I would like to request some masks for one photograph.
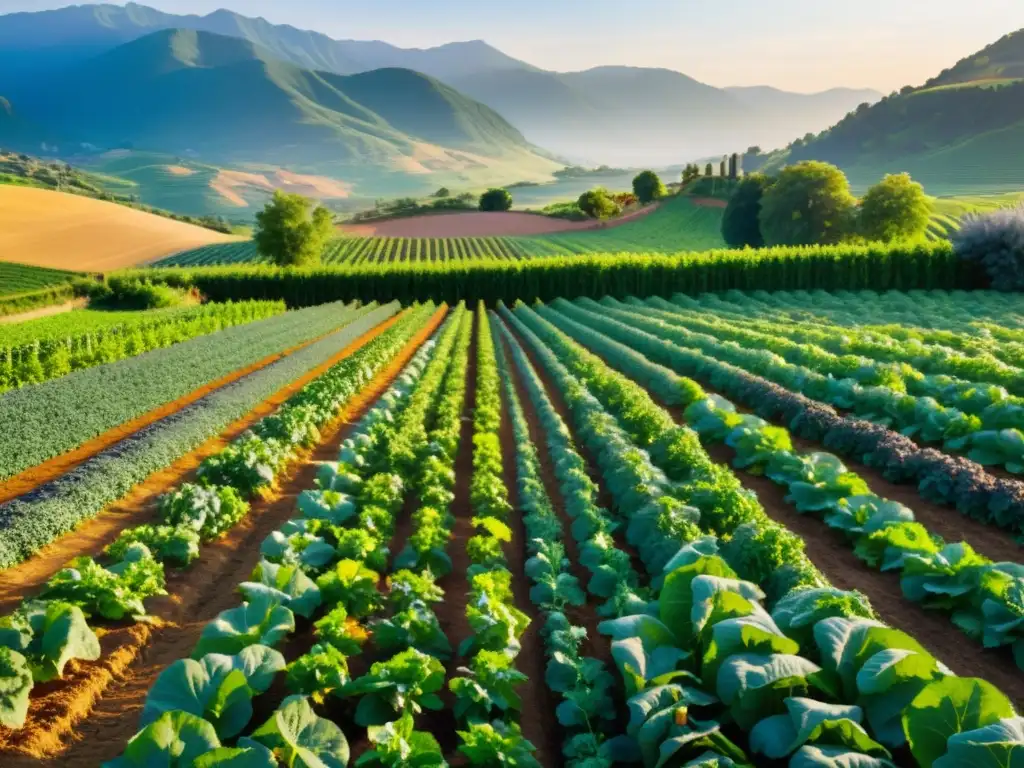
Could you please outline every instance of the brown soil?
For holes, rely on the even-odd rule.
[[[657,209],[658,204],[652,204],[608,222],[598,221],[573,221],[524,212],[469,212],[438,214],[389,219],[361,224],[345,225],[342,229],[345,234],[372,237],[437,238],[464,237],[526,236],[550,234],[561,232],[613,228],[645,216]]]
[[[82,298],[61,304],[43,307],[25,312],[0,317],[0,325],[9,324],[16,324],[54,315],[67,313],[76,309],[84,308],[88,304],[88,299]]]
[[[62,766],[92,768],[118,755],[137,730],[138,716],[152,682],[166,666],[189,655],[206,623],[222,611],[240,604],[233,587],[248,577],[259,558],[259,547],[264,538],[293,516],[299,492],[313,487],[319,462],[335,458],[341,442],[374,401],[389,387],[404,365],[441,322],[446,311],[442,307],[402,351],[399,356],[353,399],[330,427],[324,430],[324,439],[313,453],[297,461],[271,497],[253,503],[250,515],[218,541],[204,550],[202,559],[186,571],[169,572],[167,597],[152,601],[148,608],[161,621],[155,627],[143,627],[144,637],[128,638],[103,661],[109,663],[118,654],[130,655],[118,668],[87,688],[93,699],[87,705],[77,699],[66,703],[51,725],[31,722],[16,734],[20,743],[0,741],[3,768],[39,765],[45,757]],[[351,354],[396,321],[393,317],[345,349]],[[29,742],[22,736],[34,732]]]
[[[397,319],[397,314],[357,339],[324,363],[308,372],[231,424],[219,435],[207,441],[166,468],[154,473],[132,489],[127,495],[72,532],[56,540],[24,562],[0,572],[0,611],[9,610],[28,593],[40,587],[72,558],[81,555],[97,555],[120,534],[125,527],[153,522],[156,512],[153,501],[168,490],[194,478],[194,471],[204,459],[220,451],[231,441],[260,419],[272,412],[304,386],[350,355],[392,325]],[[273,358],[289,354],[301,348],[297,347]]]
[[[0,503],[19,497],[61,476],[119,442],[154,423],[174,414],[217,390],[296,352],[339,330],[335,329],[316,338],[269,356],[251,365],[232,372],[199,388],[180,398],[162,405],[132,420],[121,424],[91,439],[73,450],[30,468],[0,483]]]
[[[513,509],[511,524],[514,538],[507,550],[509,568],[513,575],[513,588],[517,607],[529,615],[531,622],[521,641],[522,649],[516,660],[517,669],[530,677],[519,689],[522,701],[522,725],[524,736],[537,747],[536,756],[541,765],[555,767],[565,765],[561,749],[563,733],[554,714],[559,702],[558,697],[545,685],[546,657],[541,631],[544,625],[544,615],[528,600],[531,583],[525,573],[525,563],[529,556],[524,526],[521,521],[522,509],[516,477],[516,441],[507,405],[503,409],[500,432],[504,479]],[[577,614],[587,614],[593,620],[593,611],[570,611],[570,618],[586,627],[592,639],[600,637],[596,633],[596,621],[585,625]],[[539,447],[545,442],[531,434],[533,443]],[[578,567],[578,553],[569,555],[572,562]],[[566,531],[565,537],[568,554],[571,538]],[[580,585],[585,587],[585,579]]]

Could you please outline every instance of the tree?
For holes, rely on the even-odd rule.
[[[479,197],[479,210],[489,212],[501,212],[508,211],[512,208],[513,200],[512,195],[507,190],[498,188],[488,190]]]
[[[816,161],[806,161],[785,167],[774,184],[763,193],[759,218],[760,227],[766,246],[787,245],[833,244],[841,241],[851,233],[855,219],[856,201],[850,191],[849,183],[844,173],[834,165]]]
[[[724,241],[732,248],[754,247],[759,248],[764,246],[764,239],[762,235],[759,220],[763,195],[773,182],[772,178],[760,173],[753,173],[744,177],[737,186],[735,191],[729,200],[722,219],[722,233]]]
[[[633,180],[632,185],[634,194],[636,195],[641,204],[646,204],[654,201],[666,195],[667,191],[665,186],[658,175],[654,171],[646,170],[638,174]]]
[[[757,145],[753,145],[747,149],[745,154],[751,156],[759,156],[762,152],[762,148]]]
[[[689,163],[683,168],[681,180],[683,185],[687,185],[692,181],[700,177],[700,168],[695,164]]]
[[[869,240],[891,241],[918,237],[924,234],[930,221],[931,206],[922,186],[912,180],[908,173],[886,175],[882,181],[870,188],[862,200],[860,208],[860,232]]]
[[[437,198],[446,198],[451,196],[450,190],[446,187],[441,187],[431,196]]]
[[[330,211],[305,197],[276,190],[271,201],[256,216],[254,238],[259,252],[281,266],[305,266],[318,263],[324,246],[334,233],[333,217]]]
[[[597,187],[582,194],[579,198],[577,204],[581,211],[592,218],[605,219],[615,216],[621,212],[621,208],[612,197],[608,190],[602,187]]]

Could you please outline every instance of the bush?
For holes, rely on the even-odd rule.
[[[777,181],[763,193],[759,218],[760,227],[766,246],[834,244],[841,242],[851,234],[855,220],[856,201],[850,191],[849,183],[844,173],[835,165],[814,161],[807,161],[785,167],[780,173]]]
[[[259,253],[269,258],[278,266],[311,266],[318,263],[324,247],[334,232],[332,214],[327,209],[300,195],[286,193],[276,189],[272,199],[261,212],[257,213],[254,237]]]
[[[665,186],[658,175],[654,172],[650,170],[643,171],[634,178],[632,183],[633,191],[640,203],[645,204],[652,202],[666,195],[667,191]]]
[[[513,200],[512,195],[505,189],[498,188],[488,190],[480,196],[479,203],[479,210],[487,212],[501,212],[508,211],[512,208]]]
[[[921,185],[913,181],[907,173],[886,176],[881,182],[870,188],[862,200],[860,208],[860,230],[866,239],[889,242],[895,240],[918,237],[924,234],[930,221],[931,206]]]
[[[723,239],[732,248],[754,247],[759,248],[764,246],[764,239],[761,232],[759,218],[763,194],[774,181],[764,174],[754,173],[743,178],[730,198],[723,215],[722,226]]]
[[[958,257],[981,268],[993,289],[1007,292],[1024,290],[1024,205],[984,214],[969,214],[962,219],[960,230],[953,234],[952,240]]]
[[[113,276],[104,283],[93,283],[89,291],[91,304],[95,306],[114,309],[142,310],[166,308],[180,305],[188,300],[198,299],[198,293],[194,291],[190,292],[161,283],[155,283],[147,279]]]
[[[600,187],[582,193],[577,202],[579,209],[588,216],[599,219],[606,219],[619,214],[621,209],[611,196],[607,189]]]

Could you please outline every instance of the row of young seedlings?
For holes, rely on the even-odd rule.
[[[334,524],[353,503],[335,493],[335,506],[310,505],[311,499],[303,498],[303,515],[268,537],[261,547],[261,558],[250,579],[237,587],[243,598],[240,606],[223,612],[205,626],[190,659],[181,659],[164,670],[150,689],[140,720],[141,730],[127,745],[122,756],[106,765],[116,768],[161,764],[216,765],[270,766],[307,764],[345,765],[349,749],[341,730],[316,714],[302,687],[330,679],[329,664],[302,658],[288,671],[288,684],[298,695],[287,697],[264,724],[238,740],[254,715],[253,698],[267,692],[286,664],[283,654],[273,648],[317,613],[341,604],[350,592],[358,593],[359,583],[353,579],[346,556],[367,543],[360,536],[348,538],[343,527]],[[243,441],[244,450],[229,445],[228,454],[207,465],[209,472],[227,473],[243,483],[256,482],[255,493],[268,489],[284,465],[271,462],[287,432],[294,447],[315,445],[320,439],[319,428],[333,421],[430,321],[436,311],[432,304],[409,309],[389,328],[350,357],[313,382]],[[217,490],[189,485],[170,498],[191,525],[207,525],[216,507]],[[364,489],[368,508],[378,500],[383,510],[389,501],[387,490],[375,486]],[[423,348],[405,369],[412,377],[422,364]],[[263,442],[263,451],[256,450],[256,441]],[[342,633],[351,629],[342,621]],[[357,642],[365,636],[354,631]]]
[[[613,650],[628,686],[633,685],[628,732],[645,765],[750,764],[739,741],[760,759],[789,759],[791,765],[893,765],[890,750],[908,750],[917,765],[947,767],[1009,754],[1022,743],[1023,723],[1006,697],[986,682],[956,677],[913,639],[876,621],[864,596],[832,589],[803,554],[803,542],[769,518],[728,469],[711,463],[694,432],[678,425],[638,386],[583,349],[534,311],[520,305],[514,315],[502,308],[503,315],[525,338],[565,396],[579,434],[598,460],[618,509],[642,535],[633,540],[656,589],[645,611],[605,623],[600,629],[614,637]]]
[[[552,405],[517,341],[510,335],[500,319],[492,315],[506,401],[516,443],[516,478],[530,556],[525,571],[533,583],[529,599],[544,615],[543,635],[547,662],[544,683],[561,700],[554,712],[564,735],[562,750],[565,765],[571,768],[613,766],[615,754],[614,725],[617,714],[613,677],[601,659],[585,655],[584,647],[597,639],[588,637],[586,626],[573,621],[574,610],[587,605],[587,598],[566,554],[564,526],[544,485],[538,451],[533,444],[526,416],[501,341],[507,346],[544,431],[545,441],[555,470],[561,505],[572,520],[570,531],[579,546],[580,562],[591,574],[585,590],[606,603],[597,611],[604,616],[619,616],[640,582],[627,553],[617,547],[612,536],[617,527],[607,511],[597,504],[598,489],[586,472],[586,463],[576,451],[569,432]]]
[[[87,556],[77,557],[48,580],[42,591],[0,620],[0,682],[6,694],[0,699],[0,726],[19,730],[27,721],[34,685],[62,678],[69,661],[96,661],[102,655],[96,629],[104,624],[146,616],[145,600],[166,593],[166,567],[186,568],[200,555],[200,546],[217,540],[250,512],[250,500],[273,486],[275,480],[303,451],[319,441],[319,432],[363,382],[391,358],[433,311],[429,305],[410,312],[392,327],[288,400],[276,413],[261,420],[239,439],[203,462],[198,471],[199,484],[188,483],[158,499],[159,524],[134,526],[123,531],[99,559]],[[356,327],[368,329],[398,311],[398,305],[390,305],[365,316]],[[252,448],[258,444],[273,461],[251,464]]]
[[[468,590],[465,614],[471,634],[459,645],[458,656],[466,662],[448,684],[455,698],[454,713],[460,726],[461,752],[467,756],[471,764],[483,766],[536,766],[535,745],[525,738],[519,723],[523,704],[515,689],[529,678],[516,668],[516,660],[522,648],[521,640],[530,623],[530,617],[516,607],[511,572],[504,547],[512,542],[511,518],[513,510],[505,483],[501,442],[502,404],[497,358],[486,308],[480,303],[476,311],[476,380],[472,435],[473,445],[469,499],[474,533],[465,543],[470,564],[467,572]]]
[[[684,418],[706,441],[727,444],[735,450],[735,466],[763,474],[789,491],[787,498],[801,514],[818,514],[830,528],[845,532],[858,557],[870,567],[899,574],[904,597],[929,609],[945,611],[956,625],[987,647],[1015,647],[1019,665],[1024,665],[1024,636],[1021,632],[1022,611],[1019,596],[1024,593],[1024,576],[1018,563],[997,563],[975,552],[967,542],[948,543],[917,521],[911,508],[873,494],[865,481],[830,453],[802,453],[794,449],[787,429],[773,426],[757,416],[737,413],[734,404],[719,396],[710,396],[692,379],[679,379],[691,369],[691,353],[665,340],[619,321],[566,302],[556,302],[557,314],[547,314],[566,331],[592,348],[606,350],[623,362],[617,367],[651,381],[660,380],[661,391],[675,387],[678,396],[670,402],[685,407]]]

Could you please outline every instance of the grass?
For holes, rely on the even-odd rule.
[[[959,228],[959,220],[965,215],[971,213],[984,213],[1019,204],[1024,200],[1024,191],[994,195],[975,195],[932,199],[933,212],[928,230],[928,237],[933,240],[948,237]]]
[[[26,293],[66,283],[79,276],[78,273],[62,270],[38,267],[6,262],[0,262],[0,296],[13,296],[19,294]]]
[[[710,250],[725,247],[720,232],[722,209],[699,206],[683,195],[667,199],[658,210],[635,221],[611,228],[526,237],[390,238],[340,237],[328,245],[322,257],[322,263],[332,265],[380,262],[475,260],[490,258],[508,260],[598,252],[663,253]],[[257,252],[253,241],[206,246],[174,255],[157,262],[154,266],[207,266],[267,262]]]

